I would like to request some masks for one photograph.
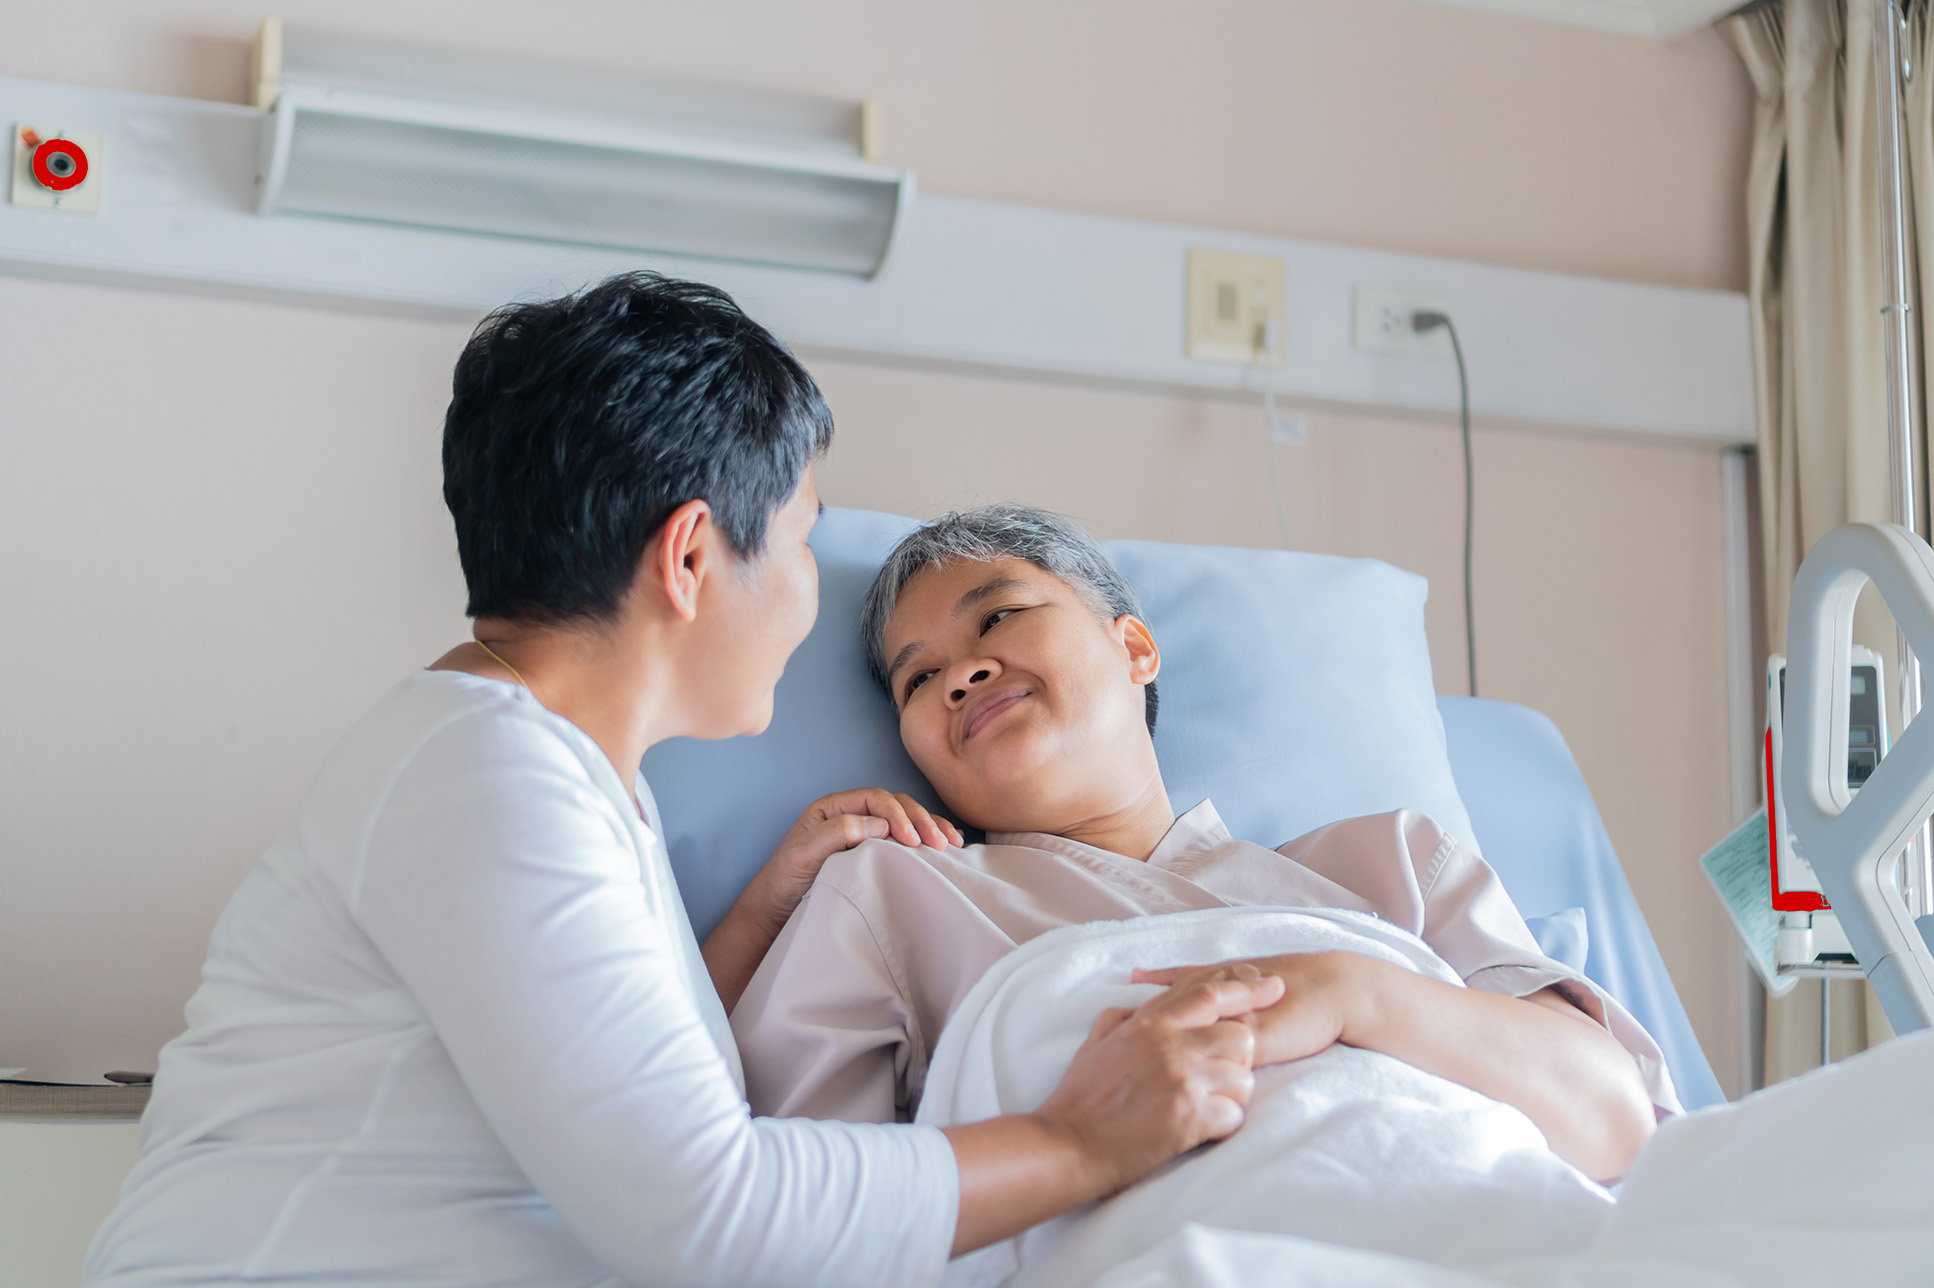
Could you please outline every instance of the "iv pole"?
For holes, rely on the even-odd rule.
[[[1934,1028],[1934,914],[1921,912],[1934,888],[1928,877],[1928,821],[1934,814],[1934,723],[1910,722],[1921,706],[1921,676],[1913,653],[1934,657],[1934,549],[1913,530],[1916,508],[1910,377],[1908,270],[1900,105],[1902,16],[1896,0],[1874,0],[1876,108],[1885,297],[1884,314],[1894,524],[1851,523],[1821,537],[1807,554],[1794,581],[1788,621],[1787,695],[1783,708],[1785,753],[1779,773],[1795,849],[1808,857],[1861,967],[1898,1033]],[[1847,779],[1849,684],[1853,621],[1859,593],[1870,581],[1886,602],[1901,634],[1901,736],[1856,793]]]
[[[1901,85],[1913,72],[1905,60],[1902,42],[1905,20],[1898,0],[1874,0],[1874,65],[1884,301],[1881,307],[1885,348],[1892,522],[1911,531],[1918,531],[1910,346],[1907,228],[1902,136]],[[1912,908],[1920,915],[1934,913],[1934,819],[1924,823],[1903,856],[1903,875]],[[1922,669],[1903,632],[1897,631],[1899,727],[1902,732],[1919,715],[1923,701]]]

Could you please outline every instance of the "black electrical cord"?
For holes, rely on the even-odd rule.
[[[1460,420],[1464,463],[1465,511],[1463,565],[1463,583],[1466,626],[1469,695],[1474,698],[1478,695],[1476,652],[1472,582],[1474,515],[1473,471],[1468,379],[1465,361],[1457,331],[1450,317],[1441,311],[1421,310],[1412,314],[1412,327],[1420,335],[1441,326],[1447,331],[1453,347],[1460,381]]]

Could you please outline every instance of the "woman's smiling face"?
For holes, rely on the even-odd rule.
[[[883,633],[890,691],[900,714],[901,738],[912,758],[957,818],[988,831],[1060,831],[1115,808],[1139,790],[1154,767],[1143,689],[1159,669],[1159,654],[1143,623],[1130,615],[1108,620],[1069,585],[1025,560],[1001,559],[987,562],[963,561],[921,571],[906,583]]]

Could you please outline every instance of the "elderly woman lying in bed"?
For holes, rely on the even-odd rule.
[[[947,517],[912,532],[888,558],[870,592],[861,628],[871,667],[898,710],[903,744],[956,819],[986,831],[987,843],[939,850],[871,840],[828,861],[732,1015],[755,1113],[879,1122],[912,1117],[942,1028],[983,973],[1018,946],[1061,926],[1222,907],[1357,910],[1412,934],[1449,969],[1427,974],[1360,951],[1295,952],[1256,960],[1288,983],[1283,1001],[1257,1016],[1256,1066],[1313,1056],[1338,1044],[1381,1053],[1522,1110],[1559,1156],[1600,1182],[1622,1176],[1660,1118],[1680,1108],[1658,1048],[1637,1021],[1580,974],[1542,954],[1497,878],[1476,853],[1412,810],[1339,822],[1274,849],[1230,836],[1209,800],[1175,817],[1153,747],[1160,653],[1130,589],[1099,547],[1071,521],[1023,506],[996,506]]]

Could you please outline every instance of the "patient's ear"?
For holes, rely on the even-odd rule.
[[[1154,680],[1159,672],[1161,661],[1160,651],[1148,627],[1140,619],[1125,613],[1114,622],[1129,657],[1131,681],[1138,685],[1145,685]]]

